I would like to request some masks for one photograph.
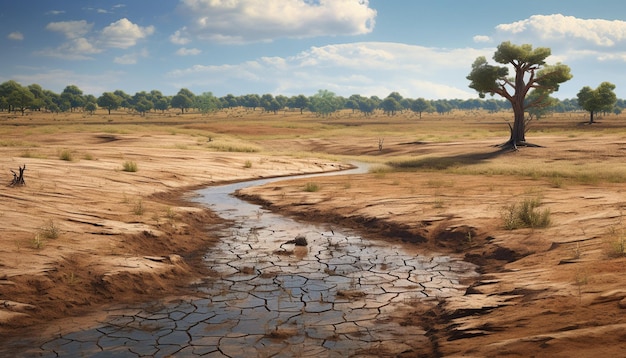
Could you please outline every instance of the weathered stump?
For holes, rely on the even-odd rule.
[[[13,179],[9,186],[24,186],[25,184],[24,175],[25,167],[25,163],[24,165],[19,167],[19,174],[12,170],[11,171],[13,174]]]

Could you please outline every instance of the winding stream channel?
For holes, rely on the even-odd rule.
[[[230,194],[241,188],[289,178],[282,177],[211,187],[199,191],[196,199],[233,224],[220,229],[221,242],[205,254],[206,263],[216,274],[206,280],[195,298],[166,304],[155,303],[129,311],[112,312],[100,326],[62,335],[38,347],[33,347],[23,356],[64,357],[195,357],[317,357],[392,356],[429,343],[423,330],[414,326],[402,326],[394,318],[417,301],[435,301],[440,297],[462,295],[466,287],[459,283],[465,278],[475,276],[475,266],[450,256],[425,256],[408,247],[368,239],[343,228],[297,222],[241,200]],[[284,244],[297,237],[306,238],[307,246]],[[347,175],[364,171],[360,169],[323,175]]]

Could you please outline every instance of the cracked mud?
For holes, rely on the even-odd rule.
[[[294,221],[266,211],[228,195],[244,185],[258,185],[253,182],[212,188],[200,191],[197,200],[208,205],[221,216],[232,221],[228,227],[221,228],[223,241],[206,253],[206,263],[215,272],[198,287],[198,296],[167,303],[156,303],[132,310],[109,311],[108,319],[99,326],[61,335],[24,352],[25,356],[102,356],[133,357],[150,356],[269,357],[363,356],[370,353],[393,355],[429,344],[423,330],[414,326],[402,326],[394,319],[399,311],[418,302],[436,304],[437,298],[463,295],[466,286],[460,283],[465,279],[476,276],[475,266],[450,256],[423,256],[404,247],[373,241],[339,228],[318,226]],[[307,246],[283,244],[299,235],[306,236]]]

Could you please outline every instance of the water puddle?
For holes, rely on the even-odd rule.
[[[449,256],[424,256],[399,245],[373,241],[341,228],[297,222],[235,198],[230,193],[242,187],[262,184],[278,178],[209,188],[199,191],[197,200],[235,224],[221,229],[222,242],[205,254],[206,263],[215,273],[198,292],[199,299],[189,299],[166,305],[155,303],[131,313],[126,310],[114,313],[99,327],[63,335],[25,353],[45,357],[70,356],[111,357],[169,357],[203,356],[214,357],[341,357],[383,354],[393,355],[426,345],[428,341],[420,327],[400,325],[394,318],[400,310],[416,303],[463,294],[466,287],[460,283],[464,278],[476,276],[474,265]],[[306,247],[291,243],[297,236],[299,245],[306,241]]]

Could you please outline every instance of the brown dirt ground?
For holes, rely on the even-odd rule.
[[[435,307],[415,305],[398,316],[402,324],[426,326],[432,345],[419,352],[407,352],[405,356],[542,356],[561,357],[584,356],[622,356],[626,353],[625,278],[626,258],[611,256],[616,240],[623,236],[622,213],[626,199],[624,183],[581,184],[530,178],[492,175],[463,175],[428,172],[380,172],[360,175],[315,178],[321,189],[315,193],[302,190],[307,180],[290,180],[247,190],[241,194],[262,202],[276,211],[338,225],[351,226],[384,240],[401,240],[421,250],[456,253],[480,265],[481,277],[470,285],[466,296],[442,301]],[[22,328],[47,326],[61,319],[102,312],[103,307],[185,294],[191,282],[209,273],[200,260],[207,247],[218,239],[208,228],[221,221],[208,210],[190,203],[185,193],[204,185],[256,177],[337,169],[324,161],[263,156],[255,153],[222,153],[187,149],[197,145],[197,138],[185,135],[82,133],[46,135],[32,134],[22,139],[39,145],[27,158],[19,146],[0,146],[0,174],[26,164],[26,187],[0,186],[0,333],[4,340],[23,334]],[[438,144],[386,139],[382,156],[423,153],[465,160],[539,163],[547,168],[562,161],[601,162],[608,166],[622,162],[626,140],[619,135],[576,138],[541,136],[541,144],[548,148],[524,148],[516,152],[493,154],[492,140]],[[545,229],[503,230],[501,216],[504,206],[537,195],[551,212],[552,225]],[[332,153],[371,154],[371,146],[328,139],[275,139],[275,146]],[[134,173],[121,171],[124,161],[135,161],[140,169]],[[74,161],[59,160],[58,151],[71,147]],[[46,238],[45,228],[58,227],[59,238]],[[35,238],[43,239],[39,249]],[[246,169],[246,160],[255,164]]]
[[[37,327],[38,334],[44,334],[45,323],[59,319],[103,312],[106,305],[146,301],[189,292],[191,282],[211,274],[202,262],[202,255],[217,238],[209,229],[222,220],[207,209],[191,202],[187,194],[198,188],[216,183],[281,175],[336,170],[341,167],[336,163],[305,159],[269,157],[252,153],[224,153],[189,149],[197,146],[197,138],[186,135],[141,135],[94,133],[72,133],[68,134],[29,134],[19,140],[38,144],[27,156],[19,144],[0,146],[0,170],[9,185],[12,177],[11,171],[25,164],[25,186],[15,187],[0,185],[1,206],[0,213],[0,337],[7,340],[24,334],[21,328]],[[136,162],[138,169],[135,173],[121,170],[126,161]],[[60,160],[60,151],[71,150],[72,161]],[[58,231],[58,237],[54,238],[51,231]],[[66,321],[54,326],[65,326]]]
[[[244,190],[240,195],[261,202],[276,211],[332,224],[352,226],[387,240],[403,240],[409,245],[434,252],[454,252],[479,265],[482,276],[472,283],[465,296],[441,301],[437,307],[412,307],[400,320],[402,324],[427,326],[432,345],[419,352],[407,352],[405,356],[520,356],[572,357],[623,356],[626,352],[626,292],[624,274],[626,258],[613,256],[615,242],[623,238],[622,214],[626,200],[626,184],[579,184],[543,179],[480,175],[458,175],[429,172],[381,173],[314,179],[320,188],[316,193],[303,191],[307,179],[280,182]],[[562,160],[597,161],[608,165],[620,163],[625,141],[621,136],[574,139],[545,136],[539,140],[546,148],[528,148],[492,156],[494,142],[419,144],[386,143],[390,151],[405,152],[425,151],[451,158],[471,154],[480,160],[508,162],[540,161],[547,167]],[[542,197],[542,209],[549,208],[553,224],[549,228],[506,230],[502,229],[502,214],[506,205],[537,197]]]

